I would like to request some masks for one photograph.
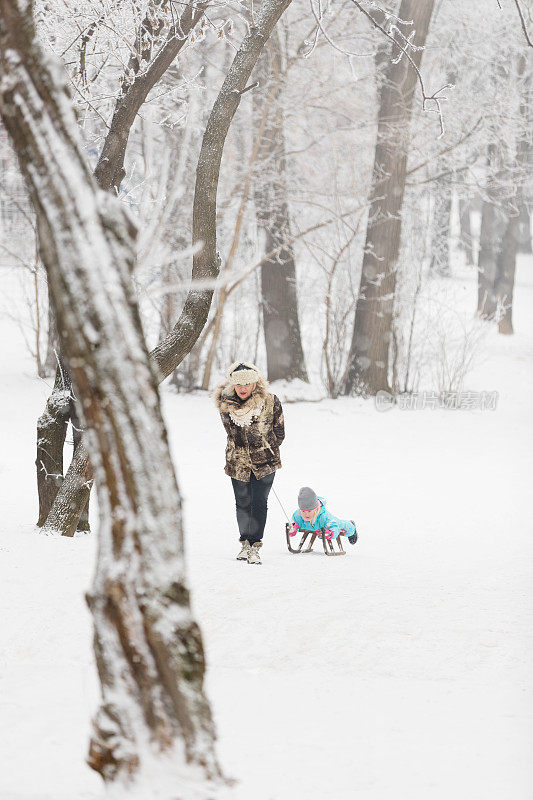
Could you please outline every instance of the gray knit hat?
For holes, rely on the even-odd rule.
[[[250,362],[234,362],[230,367],[228,371],[227,376],[229,383],[233,385],[245,385],[257,382],[261,376],[257,367]]]
[[[298,496],[298,505],[300,510],[311,510],[315,508],[319,505],[319,501],[317,495],[310,487],[304,487],[300,489]]]

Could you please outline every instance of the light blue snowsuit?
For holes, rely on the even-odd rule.
[[[322,528],[328,529],[333,532],[333,538],[337,538],[341,530],[345,530],[347,537],[355,532],[355,526],[351,521],[340,519],[332,514],[326,507],[326,500],[318,495],[318,499],[322,506],[315,520],[314,524],[303,519],[299,509],[293,513],[292,517],[293,521],[299,526],[300,530],[306,531],[318,531]]]

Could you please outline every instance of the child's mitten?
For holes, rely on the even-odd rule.
[[[324,538],[328,540],[331,540],[333,537],[334,535],[332,530],[326,528],[324,531]]]
[[[295,534],[299,531],[299,527],[297,523],[292,523],[289,528],[289,534],[291,537],[297,535]]]

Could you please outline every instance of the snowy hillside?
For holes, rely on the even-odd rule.
[[[344,558],[327,559],[321,554],[293,557],[284,545],[284,515],[272,493],[261,568],[236,562],[237,538],[230,481],[223,473],[224,431],[207,394],[181,395],[163,389],[165,414],[185,508],[188,563],[194,609],[204,634],[208,660],[207,686],[219,730],[219,754],[226,772],[239,780],[232,796],[241,800],[451,800],[530,800],[533,792],[533,642],[533,529],[528,501],[533,465],[530,410],[533,387],[533,278],[531,261],[521,261],[516,293],[514,337],[491,335],[465,388],[499,392],[497,410],[377,410],[373,400],[347,399],[285,404],[287,439],[281,450],[284,466],[273,485],[286,510],[292,512],[300,485],[314,486],[336,513],[356,519],[361,539]],[[3,387],[1,424],[3,497],[0,550],[3,603],[1,691],[2,713],[2,800],[96,800],[105,794],[99,777],[85,765],[90,718],[96,707],[98,690],[91,648],[90,618],[84,600],[95,561],[96,533],[69,540],[42,536],[34,526],[37,513],[34,467],[35,423],[44,406],[49,387],[36,378],[18,329],[3,313],[0,373]],[[3,268],[0,274],[4,309],[19,301],[16,275]],[[465,284],[474,308],[475,283]]]

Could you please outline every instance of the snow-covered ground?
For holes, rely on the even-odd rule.
[[[533,795],[533,527],[529,501],[533,463],[530,410],[533,393],[533,264],[523,261],[517,283],[514,337],[489,336],[482,361],[466,381],[468,389],[500,392],[496,411],[394,410],[379,414],[373,400],[345,399],[285,404],[287,437],[274,487],[286,510],[293,511],[299,486],[308,484],[326,497],[333,512],[356,519],[361,539],[343,558],[329,559],[319,553],[298,557],[288,554],[284,538],[284,514],[272,494],[261,568],[234,561],[237,539],[230,480],[223,473],[224,433],[210,399],[206,395],[178,396],[164,390],[164,408],[186,512],[187,550],[194,609],[204,633],[208,662],[207,686],[219,728],[219,754],[227,773],[241,780],[234,795],[241,800],[530,800]],[[48,387],[33,376],[33,367],[14,324],[2,316],[1,513],[0,582],[3,591],[0,690],[2,772],[0,786],[2,800],[97,800],[105,795],[99,778],[84,764],[91,717],[99,694],[91,649],[90,619],[83,596],[90,583],[95,557],[95,534],[69,540],[41,536],[34,527],[37,511],[34,463],[35,420],[43,409]],[[14,274],[0,269],[2,295],[18,292]],[[474,308],[475,288],[471,279],[467,288]]]

